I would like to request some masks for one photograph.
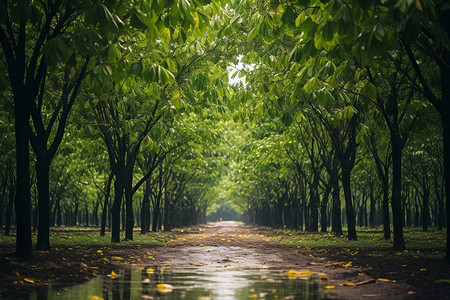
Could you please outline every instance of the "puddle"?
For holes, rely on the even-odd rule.
[[[122,270],[115,279],[111,277],[95,278],[84,284],[64,289],[55,290],[50,287],[45,294],[38,294],[34,293],[20,298],[25,299],[84,299],[88,300],[111,299],[156,299],[173,300],[178,299],[199,300],[270,299],[337,299],[336,295],[325,291],[323,285],[315,274],[309,277],[290,276],[287,271],[262,269],[234,268],[205,268],[199,267],[181,269],[171,268],[135,270]],[[16,299],[16,295],[9,299]]]

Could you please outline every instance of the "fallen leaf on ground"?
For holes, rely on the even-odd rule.
[[[298,272],[298,275],[302,277],[310,277],[314,274],[311,271],[307,270],[302,270]]]
[[[320,280],[327,281],[328,279],[327,275],[324,274],[320,276]]]
[[[388,282],[391,280],[383,278],[379,278],[376,280],[383,282]]]
[[[113,271],[112,271],[110,275],[111,278],[114,279],[118,277],[119,277],[119,275]]]
[[[100,296],[91,296],[90,295],[89,300],[104,300],[104,298]]]
[[[414,291],[408,291],[407,294],[410,295],[416,294],[416,292]]]
[[[111,259],[114,260],[123,260],[123,258],[118,256],[112,256]]]
[[[196,262],[198,263],[195,263],[192,265],[197,266],[201,266],[205,265],[201,262]]]
[[[32,279],[28,278],[23,278],[23,282],[24,281],[28,283],[34,283],[36,282]]]
[[[344,268],[347,268],[352,266],[352,262],[351,261],[343,265]]]
[[[157,284],[157,291],[161,293],[167,293],[172,292],[173,288],[173,286],[169,284]]]
[[[352,287],[356,286],[354,283],[350,282],[347,282],[342,285],[344,286]]]
[[[148,268],[147,270],[146,268],[146,273],[150,274],[154,273],[154,269],[150,268]]]
[[[323,288],[328,289],[333,289],[336,287],[334,286],[328,285],[330,286],[326,286]]]

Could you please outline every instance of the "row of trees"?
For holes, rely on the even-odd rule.
[[[134,214],[133,197],[140,190],[142,214],[143,232],[148,231],[150,206],[153,211],[154,230],[160,216],[161,208],[165,206],[166,222],[172,219],[169,213],[179,207],[190,208],[185,219],[195,219],[196,215],[204,215],[207,204],[208,185],[215,181],[213,170],[207,163],[213,156],[213,149],[201,146],[215,138],[209,129],[215,116],[210,107],[221,104],[229,89],[225,83],[227,76],[224,66],[232,51],[223,52],[226,45],[214,33],[202,39],[206,31],[217,32],[229,18],[222,14],[221,1],[68,1],[23,1],[1,2],[0,7],[0,41],[2,57],[1,64],[7,72],[1,75],[2,113],[2,146],[5,150],[2,160],[2,205],[10,215],[14,198],[16,229],[16,255],[25,258],[32,256],[31,233],[31,211],[36,211],[33,219],[38,225],[37,250],[49,250],[49,222],[62,223],[62,215],[76,212],[91,205],[94,212],[103,211],[101,222],[104,228],[107,210],[111,206],[112,242],[120,242],[120,215],[123,204],[125,208],[126,239],[133,239]]]
[[[120,217],[124,209],[125,239],[133,239],[134,213],[139,206],[142,234],[157,227],[163,210],[167,230],[176,211],[181,211],[186,224],[206,214],[214,199],[233,199],[226,204],[242,210],[250,221],[273,226],[285,226],[325,231],[331,222],[332,231],[342,235],[343,212],[349,239],[357,239],[356,224],[383,224],[385,238],[390,238],[392,220],[394,250],[404,250],[403,225],[420,222],[426,230],[431,220],[442,228],[449,214],[449,120],[450,41],[448,35],[450,9],[445,1],[298,0],[186,1],[36,1],[24,0],[0,4],[0,42],[6,74],[1,74],[2,149],[6,155],[2,157],[1,199],[5,211],[10,211],[13,197],[17,223],[17,256],[31,256],[31,211],[36,209],[38,232],[37,250],[49,249],[49,225],[64,211],[77,211],[82,207],[94,212],[111,210],[112,242],[120,242]],[[229,86],[227,67],[240,61],[249,67],[234,74],[245,79]],[[103,213],[100,223],[104,226],[107,214]]]
[[[280,1],[265,3],[257,1],[242,1],[237,8],[242,13],[243,43],[243,62],[251,66],[246,73],[246,88],[236,96],[249,105],[243,109],[243,113],[254,120],[248,131],[242,133],[247,157],[239,161],[233,179],[246,187],[235,191],[232,197],[240,197],[243,208],[251,220],[268,225],[301,227],[303,223],[308,230],[318,231],[319,217],[322,230],[326,230],[330,212],[332,230],[341,235],[341,195],[345,213],[349,239],[357,239],[356,220],[365,218],[368,205],[373,225],[377,209],[381,212],[385,238],[390,238],[390,219],[393,224],[393,242],[395,250],[404,250],[403,225],[411,223],[411,215],[422,214],[421,223],[426,231],[429,225],[431,207],[434,221],[441,229],[445,221],[444,210],[449,211],[448,192],[450,188],[449,126],[450,98],[448,91],[450,75],[449,8],[445,1]]]

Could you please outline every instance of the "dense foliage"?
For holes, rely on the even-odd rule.
[[[99,225],[104,236],[107,224],[111,229],[111,242],[121,242],[120,227],[125,229],[125,239],[132,240],[135,224],[141,226],[141,234],[204,222],[208,214],[223,208],[243,214],[245,221],[280,228],[291,228],[327,232],[343,235],[343,225],[350,240],[358,239],[357,226],[383,226],[384,238],[390,240],[392,223],[394,250],[402,250],[409,246],[403,235],[403,226],[422,226],[424,231],[435,225],[440,231],[446,226],[449,214],[450,134],[450,5],[445,1],[373,0],[255,0],[93,1],[38,1],[23,0],[0,3],[0,25],[1,65],[4,73],[0,74],[1,116],[0,222],[8,235],[11,225],[16,224],[18,256],[25,257],[32,255],[31,226],[38,228],[37,250],[50,249],[49,227],[65,225]]]

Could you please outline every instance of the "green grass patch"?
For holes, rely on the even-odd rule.
[[[346,236],[346,232],[341,236],[337,236],[331,233],[313,233],[301,231],[289,230],[274,230],[269,233],[272,239],[288,245],[312,248],[346,248],[352,250],[362,249],[369,250],[391,250],[393,246],[392,239],[386,241],[383,237],[383,231],[381,227],[376,228],[358,228],[357,233],[358,241],[349,241]],[[440,258],[444,254],[446,241],[446,231],[441,231],[433,230],[424,232],[417,228],[406,228],[404,231],[404,236],[406,247],[406,251],[394,254],[409,257],[421,257],[425,255],[431,258]]]
[[[78,227],[75,226],[71,227],[51,228],[50,233],[50,242],[51,246],[55,246],[93,245],[107,245],[111,243],[111,236],[109,232],[104,236],[100,236],[100,229],[93,227]],[[138,244],[149,245],[165,245],[175,239],[174,234],[170,232],[151,232],[144,235],[140,233],[140,230],[136,229],[133,234],[133,241],[121,241],[121,244],[128,245]],[[6,245],[15,245],[15,235],[8,236],[0,235],[0,243]],[[32,236],[33,244],[36,244],[36,232],[34,232]],[[121,232],[121,238],[124,238],[124,232]]]

